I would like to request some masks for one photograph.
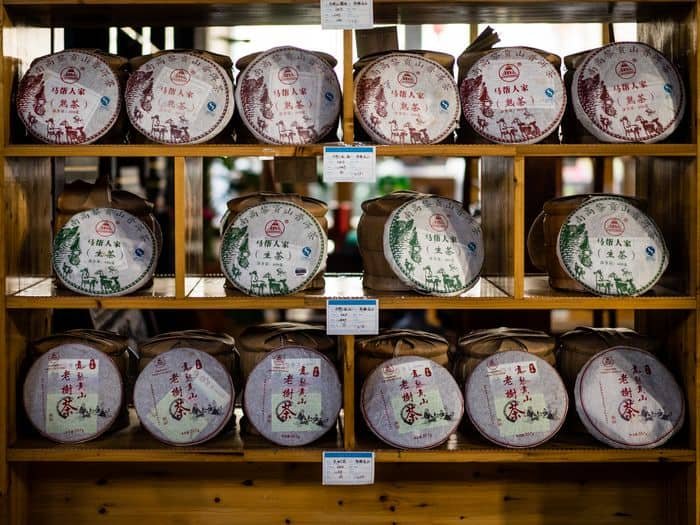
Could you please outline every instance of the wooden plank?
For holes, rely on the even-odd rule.
[[[175,298],[182,299],[186,297],[186,290],[185,281],[187,269],[186,266],[187,257],[186,253],[187,247],[187,222],[186,211],[188,208],[187,198],[186,181],[187,176],[184,157],[175,157],[174,162],[174,201],[175,213],[173,213],[174,219],[174,233],[173,237],[174,241],[175,267]]]
[[[343,420],[344,440],[344,448],[348,450],[352,450],[356,448],[355,424],[355,417],[358,413],[355,403],[356,398],[355,393],[355,336],[339,336],[339,342],[343,356],[343,402],[344,416]]]
[[[473,523],[485,525],[525,524],[614,525],[624,523],[639,525],[665,525],[667,491],[663,485],[672,474],[671,466],[626,466],[617,469],[612,480],[608,466],[545,465],[440,465],[439,470],[412,465],[380,465],[374,485],[350,487],[320,486],[321,474],[317,465],[270,465],[265,468],[242,464],[233,469],[223,465],[160,465],[155,472],[137,473],[127,466],[77,465],[67,471],[63,465],[34,468],[28,518],[33,525],[63,525],[68,515],[72,524],[103,523],[113,525],[134,523],[223,525],[234,521],[241,524],[276,523],[420,524]]]
[[[24,465],[12,465],[10,469],[10,482],[9,505],[8,525],[26,525],[30,524],[28,513],[29,489],[28,490],[29,480],[28,466]]]
[[[204,240],[203,236],[204,222],[202,209],[204,200],[203,189],[203,159],[199,157],[186,157],[185,162],[185,200],[183,218],[184,216],[186,237],[185,244],[185,273],[186,279],[190,276],[201,276],[204,270]],[[191,290],[190,286],[186,288],[187,294]]]
[[[513,244],[513,296],[518,299],[524,297],[525,265],[526,238],[524,221],[525,219],[525,159],[519,156],[514,158],[513,171],[513,205],[512,210],[513,214],[512,218],[513,224],[512,238]]]

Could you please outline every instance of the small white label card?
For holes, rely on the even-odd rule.
[[[379,310],[378,299],[327,299],[326,315],[327,335],[377,335],[379,332]]]
[[[320,8],[321,12],[321,25],[322,29],[371,29],[374,23],[373,18],[373,0],[321,0]]]
[[[369,485],[374,483],[375,463],[375,453],[371,452],[323,451],[323,485]]]
[[[376,181],[376,151],[374,146],[324,146],[323,169],[323,182],[368,182],[372,183]]]

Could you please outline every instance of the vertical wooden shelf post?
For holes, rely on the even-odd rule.
[[[342,361],[343,367],[343,396],[344,418],[344,448],[347,450],[352,450],[356,448],[355,419],[356,410],[355,403],[355,336],[340,336],[339,340],[343,357]]]

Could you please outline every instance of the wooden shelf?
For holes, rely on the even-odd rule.
[[[172,2],[165,0],[141,0],[130,2],[123,0],[9,0],[4,3],[15,25],[50,26],[94,26],[96,20],[108,20],[115,25],[135,26],[149,24],[156,18],[161,25],[186,26],[260,24],[319,24],[320,18],[318,2],[285,0],[274,0],[267,2],[251,2],[244,0],[176,0]],[[612,2],[601,0],[553,3],[542,0],[467,0],[463,1],[413,0],[399,2],[395,0],[378,0],[374,2],[375,23],[431,24],[436,23],[521,22],[628,22],[649,20],[662,8],[665,15],[681,16],[689,12],[695,3],[690,1],[645,0]]]
[[[698,149],[692,144],[543,144],[516,146],[489,144],[446,144],[442,145],[377,145],[377,156],[464,157],[512,157],[516,156],[533,157],[607,157],[630,156],[695,157]],[[338,145],[334,143],[299,146],[291,146],[256,144],[212,144],[185,146],[170,146],[154,144],[123,144],[69,146],[71,145],[10,145],[4,148],[3,154],[7,157],[29,157],[33,158],[56,157],[81,157],[90,156],[113,157],[254,157],[322,156],[324,145]]]
[[[78,295],[66,290],[56,288],[51,278],[9,278],[7,307],[11,309],[89,308],[200,309],[288,309],[301,308],[324,309],[329,298],[377,298],[381,309],[579,309],[693,310],[696,306],[696,299],[659,286],[643,297],[599,297],[584,293],[560,292],[549,288],[545,276],[528,276],[525,280],[525,298],[512,298],[487,278],[483,278],[470,290],[459,297],[437,297],[405,292],[377,292],[363,288],[361,275],[355,274],[327,274],[325,290],[313,290],[288,296],[270,297],[250,296],[224,288],[224,277],[191,277],[186,280],[186,296],[178,299],[175,294],[175,279],[171,277],[156,277],[153,288],[130,295],[118,297],[93,297]]]
[[[72,445],[56,444],[37,436],[20,438],[8,451],[8,461],[13,462],[94,462],[174,463],[189,462],[214,463],[257,462],[321,462],[323,450],[342,450],[342,433],[337,431],[305,447],[279,447],[261,437],[241,433],[239,426],[205,444],[189,447],[175,447],[160,443],[141,428],[132,409],[130,427],[84,444]],[[355,449],[364,451],[375,450],[377,462],[436,463],[450,463],[529,462],[534,463],[579,462],[587,463],[604,462],[648,463],[663,462],[692,463],[695,459],[695,451],[683,448],[669,447],[647,450],[622,450],[603,447],[587,436],[559,437],[538,448],[514,450],[495,447],[479,437],[456,433],[446,444],[431,450],[403,450],[393,449],[372,437],[361,440]],[[237,411],[239,422],[241,411]]]

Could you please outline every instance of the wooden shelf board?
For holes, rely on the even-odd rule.
[[[156,17],[161,25],[191,26],[210,25],[274,24],[316,24],[320,22],[319,3],[310,1],[274,0],[265,3],[245,0],[176,0],[172,2],[165,0],[139,0],[132,2],[128,0],[10,0],[4,2],[15,25],[59,26],[69,24],[73,26],[96,26],[96,20],[109,20],[112,25],[142,25]],[[472,0],[440,2],[436,0],[414,0],[398,2],[394,0],[376,0],[374,8],[375,23],[399,23],[411,24],[452,23],[456,21],[483,22],[623,22],[644,21],[658,16],[659,8],[668,16],[681,16],[689,11],[695,3],[690,1],[643,0],[611,2],[602,0],[552,3],[544,0]]]
[[[590,157],[645,156],[680,157],[693,157],[698,153],[694,144],[540,144],[520,146],[514,146],[491,144],[446,144],[442,145],[377,145],[377,156],[466,157],[500,156],[507,157],[519,156],[532,157]],[[154,144],[90,145],[71,146],[31,144],[33,145],[10,145],[4,148],[3,154],[7,157],[68,157],[81,156],[126,157],[153,157],[157,156],[174,157],[282,157],[322,155],[324,144],[318,144],[302,146],[290,146],[255,144],[249,145],[227,144],[211,144],[187,146],[170,146]]]
[[[361,276],[357,274],[328,274],[326,278],[326,290],[314,290],[289,296],[273,297],[256,297],[225,289],[223,277],[189,277],[186,282],[187,298],[175,298],[175,280],[171,277],[156,277],[153,288],[122,297],[87,297],[56,288],[51,278],[36,279],[34,284],[17,291],[10,290],[7,300],[7,308],[15,309],[80,308],[217,309],[290,309],[301,308],[324,309],[328,298],[378,298],[381,309],[602,309],[645,309],[658,310],[673,309],[690,310],[696,308],[697,300],[658,286],[647,296],[618,298],[559,292],[548,287],[546,276],[530,276],[525,279],[525,297],[520,299],[510,297],[486,278],[482,278],[471,290],[458,297],[438,297],[406,292],[378,292],[363,289]]]

